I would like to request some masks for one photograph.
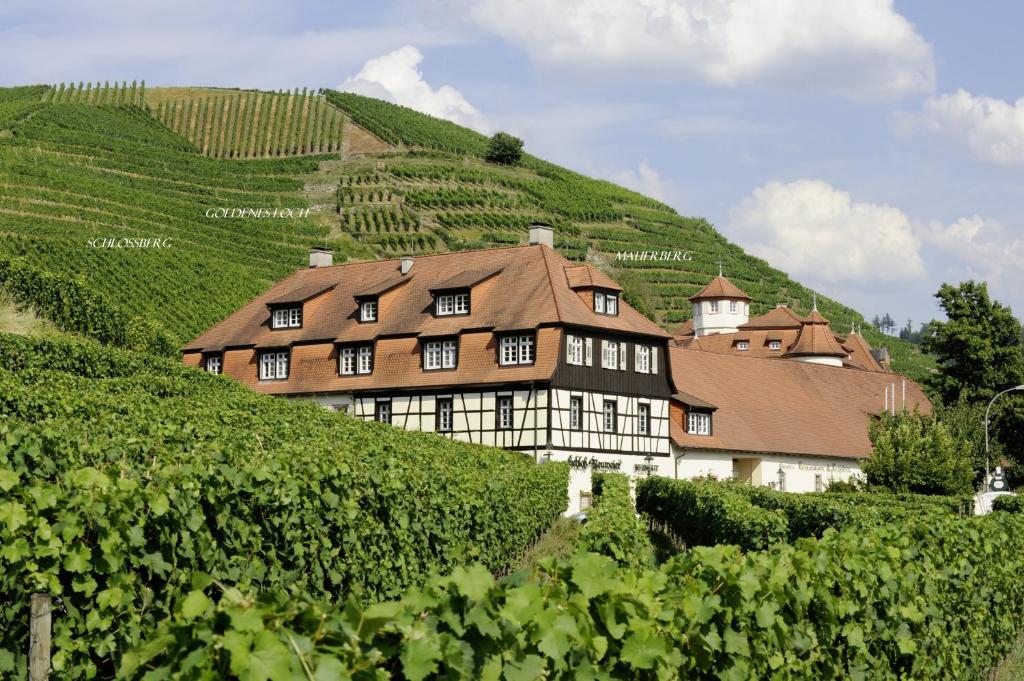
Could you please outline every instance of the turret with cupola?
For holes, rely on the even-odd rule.
[[[698,337],[713,334],[736,333],[739,327],[747,323],[749,319],[751,298],[723,275],[720,268],[719,275],[699,292],[688,299],[693,304],[693,334]]]

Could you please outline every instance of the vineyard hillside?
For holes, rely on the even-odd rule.
[[[146,88],[143,83],[115,84],[0,89],[0,270],[0,282],[50,318],[68,313],[67,297],[90,300],[90,308],[116,311],[117,325],[142,325],[131,333],[95,332],[104,320],[84,317],[65,327],[123,345],[166,347],[183,342],[228,314],[287,272],[304,265],[307,247],[326,242],[336,250],[336,259],[369,258],[524,243],[528,224],[539,220],[555,226],[557,248],[570,259],[595,263],[623,285],[629,302],[670,330],[690,316],[688,298],[722,268],[730,278],[754,298],[751,314],[759,314],[784,301],[802,313],[810,308],[811,290],[722,237],[706,219],[681,216],[664,204],[606,181],[592,179],[527,155],[518,167],[485,163],[487,139],[474,131],[385,102],[338,91],[275,93],[203,88]],[[912,346],[872,330],[858,311],[819,295],[817,305],[839,331],[861,323],[871,344],[889,346],[896,367],[920,379],[933,362]],[[309,215],[280,219],[207,217],[208,209],[231,208],[313,208]],[[172,247],[123,250],[90,246],[89,239],[166,237]],[[621,260],[616,254],[627,251],[687,251],[683,260]]]

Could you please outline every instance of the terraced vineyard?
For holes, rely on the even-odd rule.
[[[96,104],[105,87],[0,89],[0,231],[9,237],[0,242],[0,258],[25,257],[24,265],[64,278],[79,276],[110,307],[160,326],[177,343],[202,330],[303,262],[308,245],[327,240],[344,259],[524,243],[528,225],[539,220],[555,226],[557,248],[570,259],[594,262],[625,286],[628,300],[666,328],[672,329],[690,315],[687,298],[717,273],[720,260],[727,275],[753,297],[752,314],[759,314],[783,300],[802,312],[809,308],[812,291],[723,238],[705,219],[681,216],[664,204],[608,182],[591,179],[528,155],[519,167],[496,166],[481,159],[487,139],[476,132],[383,102],[327,90],[323,96],[175,88],[134,88],[154,116],[131,104]],[[920,379],[932,364],[913,346],[871,330],[860,313],[819,295],[819,306],[838,331],[861,323],[870,342],[890,347],[896,367]],[[311,204],[327,209],[308,218],[281,221],[207,219],[205,210],[218,207],[303,207]],[[378,153],[319,156],[314,152],[339,150],[341,124],[346,117],[382,140]],[[91,237],[167,237],[178,245],[170,250],[138,249],[128,258],[116,250],[88,247]],[[628,251],[688,251],[688,260],[620,260],[616,254]],[[304,157],[255,159],[250,157],[299,153]],[[131,94],[133,87],[122,83],[115,90]],[[77,329],[93,335],[91,321]],[[302,107],[304,116],[290,116],[294,107]]]
[[[258,158],[335,152],[339,150],[342,137],[343,116],[320,96],[304,88],[290,93],[206,89],[186,90],[166,96],[159,92],[153,100],[151,111],[158,120],[187,139],[204,155],[217,158]]]
[[[318,168],[318,157],[229,162],[201,157],[191,143],[165,128],[138,107],[50,103],[37,91],[23,89],[0,102],[0,284],[16,273],[19,298],[45,311],[61,304],[59,317],[66,328],[103,338],[91,313],[136,317],[161,328],[176,346],[203,330],[303,263],[308,246],[323,241],[328,229],[318,215],[273,220],[252,218],[222,219],[207,216],[208,210],[222,208],[308,208],[303,179]],[[159,240],[146,248],[130,247],[133,239]]]

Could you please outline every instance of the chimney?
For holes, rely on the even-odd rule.
[[[412,257],[403,257],[400,262],[400,271],[402,275],[406,275],[410,271],[413,266],[413,262],[414,262]]]
[[[529,244],[534,245],[541,244],[553,249],[553,230],[551,226],[543,223],[537,223],[530,226],[529,233]]]
[[[315,247],[310,249],[309,254],[309,268],[315,268],[331,266],[333,263],[333,250],[323,247]]]
[[[888,370],[891,364],[891,357],[886,347],[881,347],[879,348],[871,348],[870,353],[875,359],[884,369]]]

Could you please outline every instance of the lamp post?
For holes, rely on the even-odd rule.
[[[1024,391],[1024,385],[1019,385],[999,392],[989,401],[985,414],[985,442],[986,464],[986,473],[984,486],[986,489],[990,481],[989,460],[989,412],[996,399],[1002,395],[1014,391]],[[983,492],[986,490],[983,487]]]

